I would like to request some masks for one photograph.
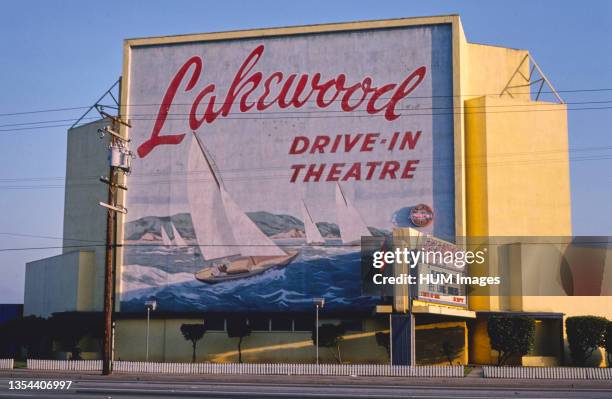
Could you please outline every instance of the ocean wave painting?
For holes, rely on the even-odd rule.
[[[298,256],[285,267],[273,268],[254,276],[213,284],[209,284],[196,280],[194,273],[210,264],[203,260],[196,247],[188,244],[184,247],[159,245],[156,241],[149,242],[141,240],[127,243],[125,250],[126,263],[123,267],[122,278],[121,310],[128,312],[142,312],[144,301],[153,296],[157,299],[159,310],[178,312],[201,311],[312,311],[312,298],[325,298],[325,307],[327,311],[349,310],[369,310],[379,303],[380,298],[361,296],[360,254],[359,247],[337,246],[338,242],[331,242],[329,247],[301,245],[294,239],[281,242],[283,249],[299,251]],[[295,246],[286,245],[292,240]]]

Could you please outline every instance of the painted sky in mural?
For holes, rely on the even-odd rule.
[[[361,236],[390,234],[394,227],[410,226],[410,209],[422,203],[433,209],[434,219],[421,230],[448,240],[454,236],[453,120],[451,33],[450,25],[416,27],[134,47],[130,49],[127,112],[132,125],[128,132],[137,153],[129,183],[121,293],[122,310],[141,310],[143,299],[153,295],[165,311],[288,310],[311,310],[313,297],[325,297],[330,309],[368,309],[380,299],[360,295],[359,240]]]

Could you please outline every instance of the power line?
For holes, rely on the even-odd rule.
[[[37,110],[25,111],[6,113],[2,113],[1,112],[0,117],[5,116],[13,116],[31,114],[45,113],[54,112],[59,112],[73,110],[80,110],[90,108],[87,106],[81,106],[79,107],[73,107],[57,108]]]
[[[282,243],[272,244],[250,244],[246,243],[242,244],[201,244],[203,243],[181,245],[175,244],[171,244],[167,245],[162,243],[158,244],[124,244],[116,244],[112,247],[148,247],[152,248],[163,247],[186,248],[209,247],[284,247],[293,248],[303,246],[299,245]],[[0,252],[21,251],[38,250],[61,249],[87,248],[98,247],[106,247],[106,244],[97,244],[93,245],[81,245],[59,246],[22,247],[4,248],[0,248]],[[319,246],[327,248],[342,247],[360,247],[360,244],[328,243]],[[526,245],[568,244],[568,241],[547,241],[543,242],[534,242],[526,243]],[[610,240],[600,241],[589,241],[583,242],[578,242],[578,244],[611,244]],[[492,244],[495,245],[503,245],[501,244]]]
[[[68,122],[73,122],[77,120],[76,118],[72,119],[68,119],[48,120],[42,121],[26,122],[7,124],[0,125],[0,127],[4,127],[23,126],[28,125],[47,124],[51,123]],[[85,119],[90,120],[95,119],[99,120],[102,118],[98,117],[90,117],[86,118],[82,118]]]
[[[240,117],[225,117],[219,118],[219,121],[228,120],[242,120],[259,121],[272,120],[295,119],[320,119],[353,118],[366,118],[385,117],[385,114],[351,115],[317,116],[296,116],[292,115],[272,117],[252,117],[248,116]],[[570,108],[563,108],[559,107],[552,109],[511,110],[507,111],[483,111],[469,112],[469,114],[493,114],[512,113],[535,112],[549,112],[572,111],[599,110],[607,110],[612,109],[612,106],[604,107],[592,107]],[[43,129],[58,127],[68,127],[72,124],[59,124],[57,125],[50,125],[4,129],[0,129],[0,132],[10,132]],[[464,112],[443,112],[441,113],[400,113],[399,116],[409,117],[414,116],[428,116],[459,115],[464,115]],[[137,121],[156,120],[156,118],[134,118],[130,121]],[[166,118],[166,121],[177,120],[183,120],[183,118]],[[419,111],[417,108],[411,111]],[[471,109],[468,106],[467,110]],[[286,112],[289,114],[292,112]]]
[[[529,103],[527,104],[487,105],[481,106],[463,106],[441,107],[419,107],[395,108],[399,111],[412,111],[435,110],[463,109],[463,111],[484,108],[504,108],[541,106],[543,104],[535,103]],[[82,118],[49,120],[6,124],[0,125],[0,128],[7,127],[14,127],[30,125],[35,125],[65,122],[74,122],[78,120],[101,120],[101,117],[86,117]],[[310,114],[319,114],[346,113],[346,111],[340,110],[317,110],[283,111],[265,111],[262,115]],[[157,113],[134,113],[130,115],[132,120],[153,120],[157,118]],[[577,105],[600,104],[611,104],[612,100],[603,100],[599,101],[592,101],[570,102],[558,105]],[[192,113],[168,113],[167,116],[190,116]],[[237,112],[230,112],[226,115],[243,115],[249,113]],[[200,118],[215,114],[209,113],[197,114]],[[367,112],[367,110],[354,110],[350,113],[362,113]],[[181,120],[179,119],[167,118],[166,120]],[[142,118],[144,117],[152,117],[150,118]]]
[[[40,235],[26,234],[20,233],[4,232],[0,232],[0,235],[5,235],[19,237],[35,238],[50,239],[57,240],[74,241],[83,242],[100,243],[104,243],[104,241],[100,240],[74,239],[76,238],[67,238],[52,236]]]
[[[512,161],[470,163],[466,161],[466,166],[473,167],[485,165],[489,167],[500,167],[522,165],[529,165],[558,162],[565,162],[568,158],[555,158],[557,159]],[[291,173],[273,175],[259,176],[246,175],[233,177],[231,176],[224,177],[225,181],[239,182],[242,181],[266,181],[278,179],[286,179],[290,177]],[[65,185],[21,185],[17,186],[0,186],[0,190],[13,190],[64,189]],[[156,180],[154,181],[132,181],[129,185],[134,186],[169,185],[176,184],[177,180]],[[576,158],[570,158],[569,162],[573,163],[577,162],[609,160],[612,159],[612,155],[597,156]],[[432,170],[436,167],[442,168],[455,166],[456,167],[462,165],[457,163],[453,164],[449,163],[438,163],[434,166],[427,166],[419,165],[416,171]],[[186,183],[210,182],[215,181],[211,178],[187,178]],[[83,183],[68,184],[72,187],[79,187],[98,186],[97,182]],[[398,180],[392,178],[388,181]]]
[[[473,160],[484,159],[514,157],[524,155],[540,155],[559,154],[566,153],[571,154],[594,151],[605,151],[612,150],[612,146],[590,146],[586,147],[572,147],[565,150],[520,151],[505,152],[479,156],[469,156],[466,164],[474,165],[478,164]],[[172,171],[154,172],[132,173],[131,177],[154,177],[189,176],[205,174],[208,170],[203,169],[201,170],[196,170],[176,172]],[[65,176],[44,176],[40,177],[14,178],[0,178],[0,184],[5,183],[34,182],[56,181],[65,182],[66,180]],[[257,172],[286,170],[286,164],[274,167],[260,167],[238,168],[220,168],[218,172],[235,173],[244,171]],[[86,175],[69,179],[71,185],[79,185],[75,182],[86,182],[90,180],[98,180],[100,175]],[[569,160],[579,160],[592,159],[596,160],[607,155],[595,155],[578,158],[569,158]],[[436,158],[429,157],[425,158],[419,158],[420,161],[450,161],[452,158]],[[516,161],[508,160],[510,161],[503,161],[503,164],[511,164]],[[536,159],[520,160],[519,162],[532,161],[537,161]],[[488,163],[481,162],[477,165],[483,165]],[[62,187],[59,184],[52,187]],[[565,158],[554,159],[557,160],[564,160]]]
[[[77,106],[75,107],[70,107],[54,108],[24,111],[0,113],[0,117],[7,116],[15,116],[19,115],[43,113],[50,112],[59,112],[63,111],[87,109],[91,106]],[[415,96],[411,96],[408,98],[444,98],[494,96],[501,96],[501,93],[486,93],[482,94],[472,94],[450,95]],[[587,89],[578,89],[556,90],[557,93],[587,93],[612,91],[612,88],[589,88]],[[132,104],[122,105],[121,108],[140,106],[158,106],[162,103],[148,103],[140,104],[134,103]],[[528,92],[512,92],[513,95],[528,95],[539,93],[530,91]],[[238,100],[231,102],[211,102],[214,104],[234,104],[240,101]],[[540,94],[554,94],[554,91],[541,91]],[[175,105],[192,105],[190,104],[186,104],[176,103]],[[389,97],[380,97],[380,99],[389,99]],[[341,101],[341,99],[336,99],[332,101]],[[317,100],[306,100],[309,102]]]

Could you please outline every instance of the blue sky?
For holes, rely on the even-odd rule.
[[[4,2],[0,16],[0,114],[41,109],[91,105],[121,74],[123,38],[345,21],[460,13],[467,39],[472,42],[528,49],[558,90],[612,88],[612,1],[573,2],[567,1],[518,2],[514,1],[303,1],[226,1],[112,1],[96,2],[74,1],[49,2],[21,1]],[[11,127],[0,127],[0,223],[0,249],[61,245],[61,240],[8,235],[3,233],[61,237],[63,212],[63,177],[65,173],[66,131],[63,127],[32,130],[10,131]],[[612,109],[569,112],[569,132],[572,151],[571,176],[574,233],[578,235],[612,235]],[[0,252],[0,303],[22,303],[25,262],[60,253],[60,249]],[[70,112],[0,117],[0,125],[55,119],[71,119],[79,116],[80,110]],[[563,93],[566,101],[612,101],[612,91]]]

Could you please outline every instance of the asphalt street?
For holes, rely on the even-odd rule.
[[[49,380],[70,379],[70,375],[30,376],[25,375],[20,377],[8,376],[0,376],[0,398],[164,398],[196,397],[207,398],[404,398],[457,398],[461,399],[486,398],[612,398],[612,384],[599,381],[593,384],[583,381],[573,384],[567,381],[513,381],[509,385],[501,381],[476,382],[443,380],[437,383],[436,380],[419,381],[379,379],[320,379],[314,376],[309,379],[279,376],[263,381],[200,381],[198,377],[170,379],[165,376],[156,381],[154,377],[143,380],[127,377],[90,378],[86,377],[74,380],[69,390],[9,390],[9,380]]]

